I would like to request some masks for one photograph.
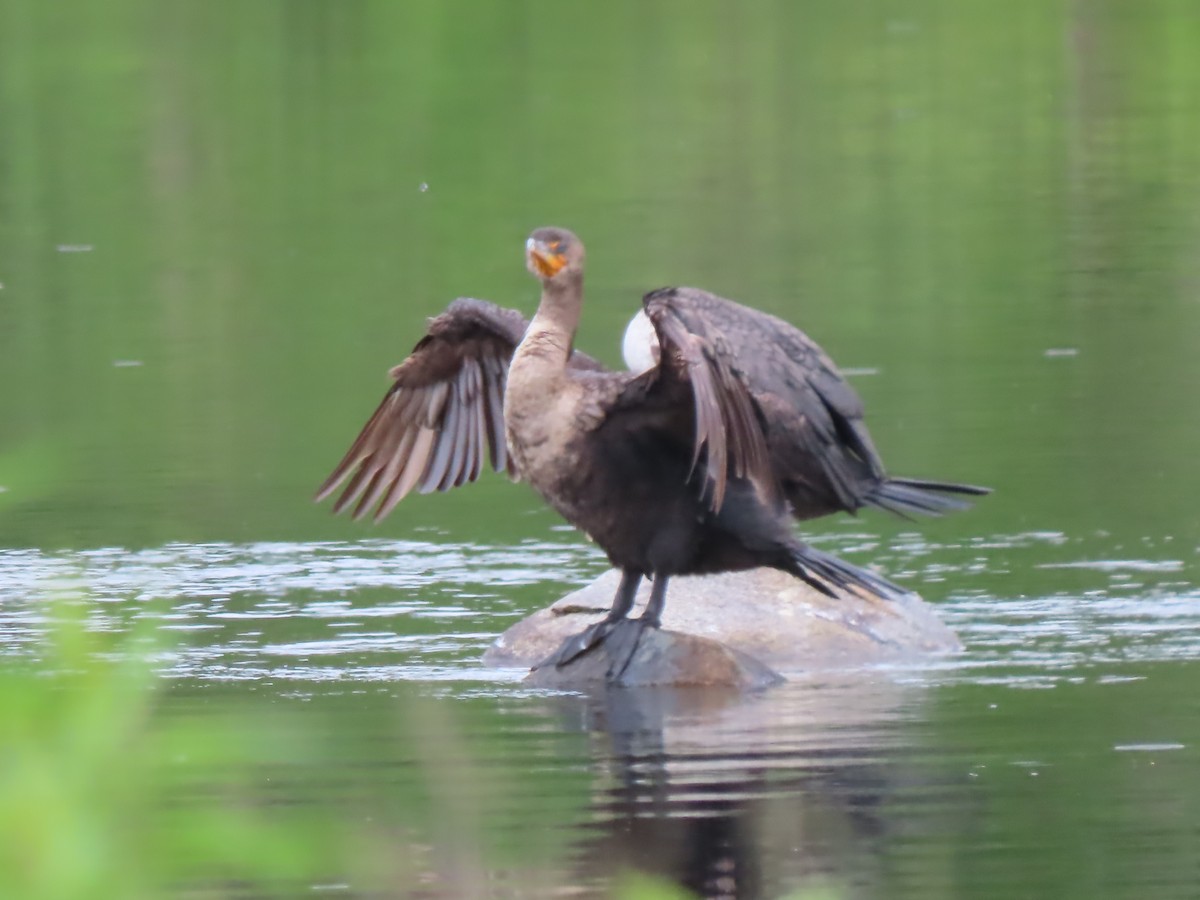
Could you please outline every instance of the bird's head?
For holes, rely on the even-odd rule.
[[[582,272],[585,257],[583,244],[573,233],[565,229],[553,227],[543,227],[535,230],[526,241],[526,262],[528,270],[545,283],[564,281],[571,275]]]

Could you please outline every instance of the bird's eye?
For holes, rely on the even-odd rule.
[[[555,240],[549,243],[548,248],[551,251],[556,255],[561,253],[563,249],[561,240]]]

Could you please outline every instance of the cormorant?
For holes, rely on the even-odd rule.
[[[410,491],[444,490],[478,478],[487,456],[493,468],[528,482],[553,508],[600,546],[623,575],[607,618],[567,640],[545,664],[564,665],[620,631],[609,678],[616,681],[632,656],[643,628],[660,626],[669,577],[771,566],[789,572],[828,596],[850,588],[885,598],[903,591],[887,580],[806,545],[793,534],[789,521],[872,505],[900,513],[938,513],[966,505],[948,494],[983,494],[983,487],[888,478],[863,423],[861,402],[817,344],[782,320],[693,288],[664,288],[643,297],[644,316],[653,329],[653,358],[644,371],[612,372],[572,347],[583,303],[584,246],[574,234],[561,228],[538,228],[526,242],[527,267],[542,283],[541,301],[531,323],[518,313],[480,300],[458,299],[434,319],[407,359],[390,371],[394,383],[341,462],[317,491],[319,501],[352,476],[334,507],[336,512],[353,503],[356,518],[373,507],[378,522]],[[643,576],[654,580],[647,608],[637,620],[626,619]]]

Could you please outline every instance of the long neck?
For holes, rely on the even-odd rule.
[[[579,322],[582,303],[582,273],[571,273],[563,281],[544,282],[542,295],[537,311],[522,343],[522,352],[535,355],[564,367],[570,355],[574,338]]]

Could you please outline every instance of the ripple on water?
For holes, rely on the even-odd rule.
[[[487,546],[429,541],[369,540],[354,542],[219,544],[172,544],[140,550],[101,548],[77,552],[0,551],[0,644],[9,652],[24,652],[44,627],[45,598],[63,594],[86,606],[89,623],[98,630],[125,631],[139,618],[153,618],[180,639],[167,670],[181,678],[378,681],[411,680],[511,683],[514,674],[482,669],[477,660],[493,638],[513,621],[602,570],[604,561],[593,547],[572,543],[525,543],[514,546]],[[872,562],[936,598],[938,586],[952,584],[957,593],[937,602],[941,615],[968,645],[966,653],[896,674],[901,678],[965,680],[1027,688],[1049,688],[1088,669],[1109,664],[1200,657],[1200,593],[1179,576],[1188,568],[1180,559],[1131,558],[1096,553],[1096,547],[1055,532],[1034,531],[938,544],[912,532],[887,540],[868,532],[847,531],[817,541],[857,563]],[[1029,596],[1003,596],[1016,584]]]
[[[569,544],[533,543],[502,547],[411,541],[372,540],[359,542],[171,545],[134,551],[108,547],[80,552],[0,551],[0,643],[10,652],[29,646],[45,625],[46,598],[59,597],[86,605],[89,624],[99,630],[126,631],[137,618],[153,617],[182,638],[169,671],[180,676],[216,679],[308,678],[314,681],[479,678],[478,656],[495,635],[520,614],[510,599],[515,588],[554,580],[573,585],[599,569],[594,550]],[[494,620],[493,630],[480,630]],[[506,678],[488,671],[488,678]]]

